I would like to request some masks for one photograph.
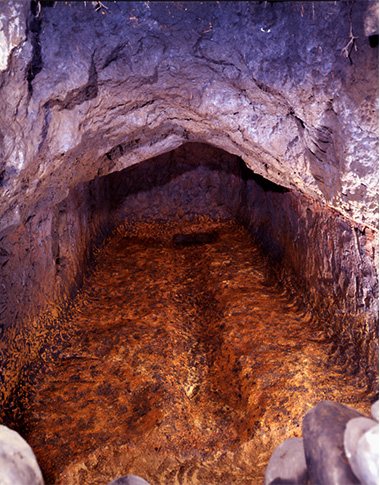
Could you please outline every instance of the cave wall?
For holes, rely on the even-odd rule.
[[[342,367],[362,377],[362,385],[377,389],[377,371],[379,363],[378,332],[378,236],[377,232],[352,222],[324,204],[276,185],[244,169],[242,175],[244,182],[242,203],[239,207],[237,216],[261,245],[266,253],[276,264],[278,273],[291,285],[303,292],[305,302],[313,307],[318,316],[318,320],[326,323],[319,330],[331,339],[331,357],[340,360]]]
[[[254,233],[306,284],[318,278],[321,298],[307,285],[312,300],[325,301],[324,294],[354,316],[376,314],[375,279],[378,257],[378,47],[372,47],[368,37],[377,31],[373,4],[364,0],[313,2],[101,2],[105,7],[95,8],[91,2],[46,2],[7,0],[0,5],[0,107],[3,115],[0,119],[0,252],[2,276],[0,311],[3,363],[23,346],[27,356],[29,337],[35,325],[35,317],[76,288],[82,277],[81,261],[88,259],[90,240],[100,240],[113,223],[109,210],[119,218],[137,206],[133,197],[116,209],[107,205],[109,187],[99,180],[111,173],[113,190],[124,196],[116,174],[142,162],[147,179],[155,181],[164,176],[154,173],[156,158],[189,142],[206,143],[240,157],[252,171],[291,191],[272,196],[247,181],[248,206],[252,209],[250,215],[242,214]],[[375,323],[352,323],[349,340],[370,343]],[[158,211],[147,203],[149,196],[139,194],[140,200],[154,217]],[[327,232],[336,230],[342,234],[328,239]],[[273,222],[263,222],[274,207]],[[314,242],[313,256],[303,248]],[[228,188],[228,177],[220,180]],[[314,243],[321,236],[321,248]]]
[[[81,184],[71,190],[67,198],[52,208],[37,208],[25,223],[1,236],[2,251],[1,255],[3,296],[0,304],[3,312],[0,316],[0,324],[3,329],[11,322],[17,322],[29,317],[33,317],[60,298],[69,297],[81,283],[84,268],[90,257],[91,249],[109,230],[112,225],[112,221],[107,203],[107,185],[95,180],[88,183]]]
[[[97,9],[87,2],[26,2],[8,0],[2,3],[2,32],[7,60],[0,74],[0,106],[4,115],[0,123],[0,172],[1,176],[0,221],[2,228],[26,220],[37,201],[44,199],[53,206],[66,197],[69,189],[96,176],[117,171],[175,148],[188,141],[209,143],[241,157],[253,171],[272,181],[324,202],[355,221],[378,228],[378,48],[370,46],[368,20],[374,16],[372,3],[363,0],[314,2],[103,2],[104,8]]]
[[[121,223],[126,220],[179,220],[184,219],[191,220],[200,215],[215,219],[230,219],[236,216],[241,197],[242,183],[240,175],[242,162],[240,158],[215,147],[199,143],[187,143],[177,149],[105,177],[112,197],[111,206],[113,220]]]
[[[0,370],[0,402],[4,402],[16,388],[21,370],[32,362],[34,358],[40,358],[41,348],[45,345],[53,345],[57,334],[52,328],[62,312],[66,311],[70,300],[81,285],[85,274],[87,264],[91,260],[93,252],[114,227],[109,201],[109,186],[98,178],[92,181],[80,184],[72,189],[64,200],[52,207],[37,207],[25,222],[14,227],[10,226],[0,237],[1,250],[0,255],[0,263],[2,270],[0,301],[0,327],[1,331],[0,352],[0,359],[2,363]]]

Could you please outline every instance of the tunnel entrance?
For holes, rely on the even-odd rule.
[[[306,297],[289,272],[277,269],[295,258],[294,268],[303,264],[305,254],[298,254],[302,244],[308,245],[307,232],[299,231],[306,220],[314,232],[310,205],[302,208],[305,220],[296,211],[301,202],[287,189],[273,184],[251,173],[239,158],[206,144],[187,144],[174,151],[77,187],[56,207],[52,227],[56,236],[53,253],[57,281],[64,286],[70,279],[80,284],[72,261],[93,259],[88,273],[83,272],[83,284],[66,314],[59,316],[49,328],[39,363],[24,378],[18,398],[3,416],[3,423],[17,429],[33,447],[47,483],[74,484],[103,484],[121,475],[136,474],[153,484],[186,483],[260,483],[273,448],[288,437],[301,436],[302,419],[309,408],[326,399],[349,404],[364,412],[373,397],[366,386],[330,358],[336,345],[326,329],[325,315],[313,310]],[[88,249],[89,233],[95,243],[92,257]],[[356,351],[347,347],[348,356]],[[316,265],[318,253],[310,263]],[[82,225],[93,229],[87,233]]]

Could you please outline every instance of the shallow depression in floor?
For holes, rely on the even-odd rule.
[[[104,484],[120,475],[137,474],[153,484],[261,484],[270,455],[276,446],[286,438],[300,436],[303,417],[310,407],[327,398],[365,410],[368,405],[366,398],[342,371],[328,362],[328,346],[322,335],[323,324],[301,304],[302,299],[277,282],[269,263],[247,232],[235,222],[198,222],[168,223],[133,223],[120,227],[98,252],[95,266],[74,303],[70,316],[61,322],[56,345],[47,365],[37,377],[23,417],[24,435],[35,452],[47,484]]]

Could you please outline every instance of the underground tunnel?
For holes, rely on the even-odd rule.
[[[0,356],[0,423],[18,432],[32,446],[46,484],[105,484],[122,475],[139,475],[152,484],[261,484],[274,449],[287,438],[301,438],[304,415],[321,401],[336,401],[365,415],[378,397],[378,44],[378,14],[375,3],[363,1],[319,2],[64,2],[7,0],[0,8],[0,101],[3,115],[0,120]]]

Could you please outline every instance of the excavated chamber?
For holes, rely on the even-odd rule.
[[[2,275],[0,291],[1,357],[1,401],[9,414],[21,412],[22,402],[14,406],[21,384],[46,353],[54,352],[51,337],[79,287],[96,249],[120,222],[132,217],[164,220],[196,217],[235,218],[246,228],[272,260],[280,277],[287,279],[324,320],[323,333],[330,342],[330,356],[355,375],[369,394],[376,391],[378,364],[378,125],[376,100],[378,96],[378,50],[372,18],[377,15],[371,2],[105,2],[97,8],[87,2],[41,2],[21,3],[10,0],[2,6],[10,24],[1,24],[6,49],[0,65],[1,136],[0,199],[0,260]]]

